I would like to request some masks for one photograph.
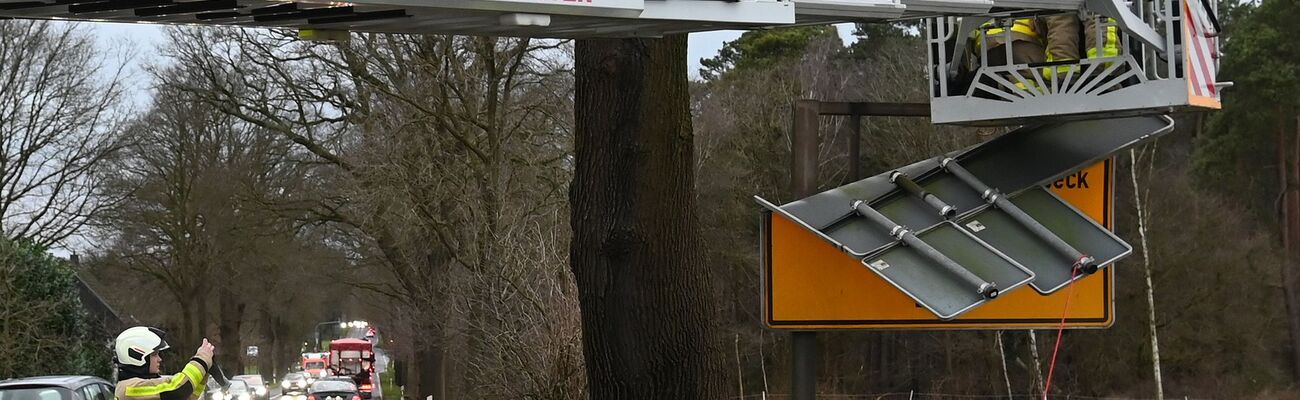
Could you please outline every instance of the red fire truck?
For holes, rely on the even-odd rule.
[[[328,363],[333,375],[348,376],[354,380],[360,392],[363,399],[370,399],[372,394],[375,373],[374,368],[375,355],[373,349],[373,345],[368,341],[360,339],[346,338],[332,341],[329,347]]]

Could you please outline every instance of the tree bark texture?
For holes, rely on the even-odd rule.
[[[417,369],[415,369],[418,378],[414,390],[409,392],[419,393],[417,399],[425,399],[442,400],[447,399],[446,387],[447,365],[446,354],[440,347],[432,346],[428,348],[422,348],[415,351]]]
[[[570,195],[572,229],[571,266],[578,286],[583,328],[583,345],[591,399],[716,399],[726,397],[721,344],[715,338],[715,305],[700,243],[694,194],[693,141],[686,67],[686,36],[677,35],[656,39],[582,40],[576,44],[575,169]]]
[[[277,333],[278,331],[277,318],[273,316],[269,310],[264,308],[259,312],[261,320],[259,324],[261,328],[263,340],[262,345],[259,347],[260,353],[255,360],[258,365],[258,370],[263,376],[272,380],[278,379],[281,375],[281,371],[277,367],[275,360],[277,355]]]
[[[1297,154],[1290,154],[1292,149],[1300,152],[1300,140],[1292,146],[1290,136],[1287,131],[1287,124],[1283,107],[1278,106],[1277,146],[1279,182],[1282,199],[1281,209],[1282,223],[1281,231],[1284,251],[1281,269],[1281,274],[1284,302],[1290,331],[1293,380],[1300,381],[1300,306],[1297,302],[1297,284],[1295,265],[1298,259],[1297,250],[1300,239],[1300,193],[1295,192],[1296,185],[1291,183],[1300,173],[1300,160]]]
[[[245,352],[240,334],[245,305],[239,301],[233,291],[227,287],[222,287],[219,291],[220,324],[218,328],[222,350],[216,354],[218,361],[227,373],[242,374],[244,370],[241,355]]]

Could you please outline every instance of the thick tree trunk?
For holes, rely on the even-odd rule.
[[[276,328],[275,319],[268,310],[264,309],[260,312],[261,320],[262,334],[264,341],[260,347],[260,353],[257,358],[259,372],[267,379],[275,380],[281,375],[281,371],[277,370],[275,365],[276,347]]]
[[[446,392],[446,359],[444,351],[439,347],[418,349],[415,353],[417,379],[414,392],[419,394],[418,399],[424,399],[443,400],[448,398]]]
[[[403,388],[404,396],[403,400],[412,399],[417,399],[424,400],[419,395],[421,387],[419,379],[419,367],[413,351],[404,356],[404,360],[403,364],[411,367],[399,369],[399,373],[404,375],[403,382]]]
[[[166,339],[168,343],[175,351],[171,352],[170,357],[164,357],[164,370],[180,370],[192,354],[186,354],[195,350],[201,339],[196,333],[194,304],[192,300],[177,295],[179,305],[181,309],[181,319],[179,329],[175,332],[168,332]]]
[[[575,175],[570,194],[572,228],[571,265],[578,286],[584,335],[583,344],[591,399],[724,399],[725,381],[721,344],[715,337],[715,306],[700,245],[694,193],[693,144],[686,66],[686,36],[675,35],[659,39],[583,40],[576,44]]]
[[[1281,233],[1284,250],[1281,271],[1283,298],[1289,324],[1292,349],[1293,379],[1300,382],[1300,306],[1297,302],[1297,283],[1295,268],[1297,248],[1300,241],[1300,193],[1297,193],[1290,181],[1300,175],[1300,154],[1300,140],[1295,144],[1297,154],[1288,154],[1292,146],[1286,130],[1286,120],[1283,108],[1279,105],[1277,140],[1279,182],[1282,199],[1281,209],[1282,217]]]
[[[186,339],[194,341],[196,345],[200,343],[202,339],[207,337],[208,333],[208,315],[209,317],[208,297],[205,290],[194,290],[197,294],[195,304],[195,313],[197,317],[196,326],[190,327],[187,326],[187,329],[194,329],[190,332],[193,337]]]
[[[223,369],[229,373],[237,373],[241,375],[244,371],[241,356],[245,351],[240,337],[241,326],[245,305],[239,302],[237,296],[228,288],[224,287],[219,290],[219,318],[220,324],[218,328],[222,350],[216,356]]]

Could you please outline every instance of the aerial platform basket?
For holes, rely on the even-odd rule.
[[[1134,0],[1129,5],[1119,0],[1075,0],[1072,11],[1083,9],[1101,17],[1095,28],[1097,37],[1103,37],[1106,27],[1116,27],[1120,33],[1119,53],[1115,56],[1033,64],[990,65],[989,45],[972,46],[971,40],[986,40],[988,35],[972,35],[978,31],[1010,26],[1016,18],[1057,13],[1061,9],[1032,12],[1007,10],[978,16],[930,18],[926,26],[931,83],[932,120],[936,123],[971,125],[1011,125],[1035,121],[1103,118],[1215,109],[1220,108],[1219,89],[1215,81],[1218,62],[1218,25],[1213,6],[1209,0]],[[1009,46],[1004,46],[1006,54],[993,54],[994,58],[1012,59]],[[1011,29],[1002,29],[1004,35],[1003,40],[1010,42]],[[998,1],[999,6],[1012,6],[1012,2]],[[1069,10],[1067,2],[1063,1],[1059,5]]]

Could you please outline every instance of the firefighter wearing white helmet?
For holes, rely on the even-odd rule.
[[[185,366],[180,373],[173,375],[160,375],[162,357],[160,352],[169,348],[162,331],[154,328],[140,326],[129,328],[117,336],[114,348],[115,354],[114,361],[118,368],[118,381],[115,392],[116,400],[199,400],[204,392],[209,367],[212,365],[213,347],[205,338],[194,356]]]

